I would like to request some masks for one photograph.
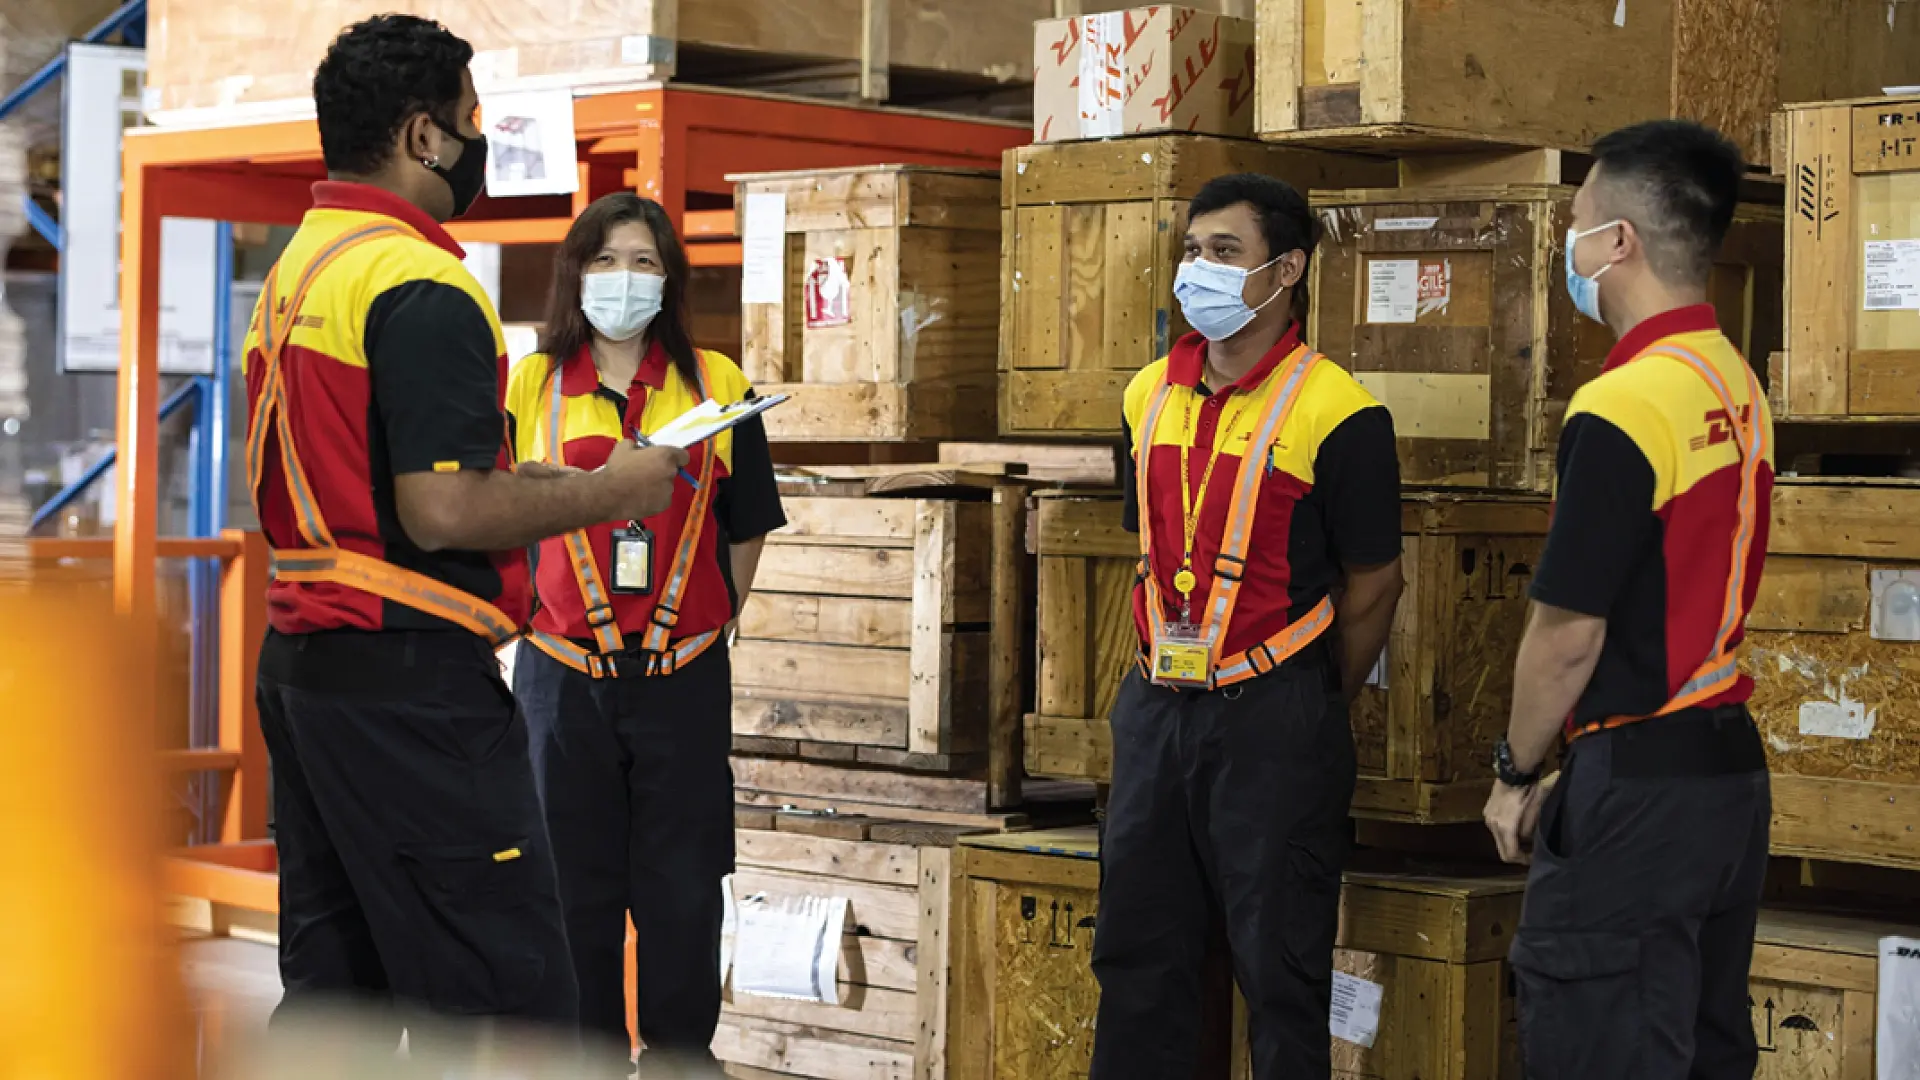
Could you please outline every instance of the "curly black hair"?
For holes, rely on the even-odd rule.
[[[424,111],[446,130],[457,129],[456,111],[463,92],[463,74],[474,54],[472,46],[436,22],[410,15],[379,15],[350,26],[335,39],[315,73],[313,87],[325,164],[330,173],[367,176],[389,164],[395,137],[407,119]]]

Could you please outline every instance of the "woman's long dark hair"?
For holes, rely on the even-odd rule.
[[[594,201],[573,223],[557,255],[546,324],[539,345],[556,369],[593,341],[594,332],[581,309],[582,277],[617,225],[640,222],[650,229],[666,273],[661,310],[645,332],[650,341],[659,342],[688,386],[699,386],[699,367],[688,326],[687,287],[690,269],[686,252],[663,206],[630,192],[617,192]]]

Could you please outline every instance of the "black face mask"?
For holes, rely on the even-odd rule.
[[[485,171],[488,152],[488,141],[484,134],[471,138],[464,137],[458,131],[434,120],[435,125],[462,143],[462,150],[459,158],[450,169],[437,164],[428,166],[448,183],[454,199],[453,218],[463,217],[484,189],[486,180]]]

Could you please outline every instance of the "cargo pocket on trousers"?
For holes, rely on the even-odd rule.
[[[1335,832],[1289,839],[1284,846],[1287,915],[1282,930],[1288,960],[1297,970],[1316,974],[1317,979],[1325,979],[1337,936],[1341,871],[1349,845],[1348,837]]]
[[[1526,1076],[1543,1080],[1577,1080],[1581,1078],[1622,1078],[1640,1075],[1646,1036],[1639,937],[1623,933],[1520,930],[1509,953],[1517,984],[1521,1047]]]
[[[547,964],[530,929],[541,922],[533,908],[538,890],[538,862],[524,856],[525,840],[501,845],[402,845],[397,853],[421,896],[424,920],[412,929],[418,966],[412,986],[394,985],[397,993],[422,995],[435,1010],[453,1013],[505,1014],[514,1012],[540,989]]]

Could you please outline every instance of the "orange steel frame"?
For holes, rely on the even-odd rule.
[[[259,533],[229,532],[217,542],[157,538],[158,317],[161,219],[167,216],[296,225],[310,204],[310,184],[324,176],[316,122],[298,121],[201,130],[128,131],[123,148],[122,325],[118,407],[117,525],[111,544],[115,606],[135,635],[131,678],[153,687],[157,679],[156,558],[194,555],[223,557],[218,750],[174,753],[165,760],[171,772],[210,771],[228,776],[221,844],[175,850],[165,867],[168,892],[258,911],[277,911],[276,858],[266,835],[266,759],[253,698],[256,653],[264,631],[268,552]],[[663,204],[687,240],[694,265],[738,265],[728,174],[897,163],[999,169],[1002,150],[1028,141],[1027,129],[1007,124],[680,86],[665,86],[575,99],[582,184],[574,196],[483,201],[451,231],[463,241],[510,243],[557,242],[586,203],[613,190],[634,190]],[[42,542],[41,557],[105,555],[105,542]]]

